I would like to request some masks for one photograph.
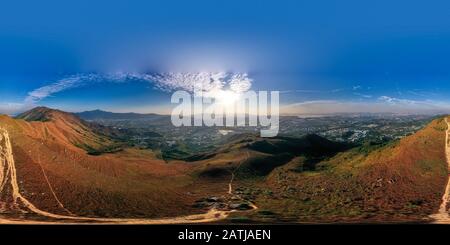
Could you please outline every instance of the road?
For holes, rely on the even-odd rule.
[[[442,202],[439,209],[437,213],[430,215],[432,216],[429,217],[433,219],[433,223],[448,224],[450,223],[450,217],[448,213],[447,208],[449,200],[450,192],[450,175],[448,174],[447,184],[445,190],[444,194],[442,197]],[[445,150],[446,158],[448,169],[450,169],[450,144],[449,140],[450,128],[450,122],[445,117],[445,122],[447,123],[447,127],[445,141]],[[448,172],[449,174],[449,170],[447,170]]]
[[[238,211],[236,210],[223,210],[211,209],[205,213],[170,218],[154,219],[137,219],[115,218],[98,218],[69,215],[63,215],[51,213],[40,209],[37,207],[21,194],[17,179],[17,175],[12,146],[9,134],[7,130],[0,127],[0,195],[1,198],[0,203],[7,204],[8,207],[18,210],[29,211],[38,215],[49,218],[49,221],[38,221],[19,219],[14,219],[0,218],[0,224],[54,224],[65,223],[69,224],[74,223],[129,224],[172,224],[203,223],[223,220],[228,217],[230,213]],[[253,203],[252,208],[257,208]]]

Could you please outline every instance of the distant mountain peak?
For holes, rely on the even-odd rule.
[[[98,109],[94,109],[96,110],[85,111],[77,113],[74,114],[85,120],[89,120],[110,119],[155,119],[160,118],[165,116],[152,113],[142,114],[141,113],[129,112],[123,113],[111,112]]]
[[[41,121],[43,122],[50,121],[63,118],[75,120],[79,119],[74,115],[70,113],[59,110],[46,107],[42,106],[38,106],[28,111],[22,113],[15,117],[18,119],[22,119],[28,121]]]

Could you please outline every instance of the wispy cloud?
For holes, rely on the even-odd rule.
[[[111,83],[130,82],[128,81],[146,82],[153,88],[169,92],[176,90],[184,90],[192,92],[197,88],[201,87],[205,91],[217,89],[230,89],[237,92],[244,92],[251,88],[253,81],[247,73],[208,72],[188,73],[122,73],[103,74],[92,73],[88,74],[80,74],[69,76],[30,91],[22,103],[0,103],[0,111],[3,113],[11,114],[31,108],[46,98],[53,96],[58,93],[68,90],[102,82]],[[359,97],[359,101],[353,101],[331,100],[314,100],[285,105],[281,108],[284,113],[305,114],[349,113],[360,112],[425,113],[433,113],[450,112],[450,104],[436,101],[426,100],[413,100],[402,98],[402,96],[396,97],[384,95],[377,97],[369,93],[370,88],[363,87],[359,85],[340,88],[329,90],[300,89],[280,91],[280,93],[304,93],[331,94],[345,92],[352,94]],[[431,95],[427,91],[411,90],[407,93],[417,96],[422,95]]]
[[[373,97],[373,95],[360,93],[358,92],[354,92],[353,94],[360,97],[368,99]]]
[[[325,94],[330,93],[334,93],[347,92],[351,91],[362,90],[363,88],[363,87],[359,85],[357,85],[350,87],[346,87],[331,89],[325,89],[321,90],[317,89],[304,89],[288,90],[280,91],[280,93],[323,93]]]
[[[391,104],[407,104],[411,105],[414,104],[418,105],[420,104],[433,105],[433,102],[429,100],[422,101],[418,100],[414,100],[399,98],[387,96],[382,96],[378,97],[378,100],[381,101]]]
[[[406,93],[416,96],[420,97],[429,98],[434,96],[438,96],[438,93],[432,91],[428,91],[419,89],[415,89],[411,90],[408,90]]]
[[[355,85],[357,86],[353,86],[352,90],[355,90],[353,91],[361,89],[363,87],[360,85]]]
[[[42,100],[55,94],[61,92],[78,87],[87,86],[93,83],[104,82],[112,82],[116,83],[120,82],[133,81],[149,82],[156,88],[165,91],[184,90],[192,92],[197,88],[201,88],[205,91],[216,89],[228,88],[236,92],[245,92],[251,88],[253,80],[245,73],[208,72],[201,72],[197,73],[123,73],[101,74],[80,74],[67,77],[30,91],[24,101],[25,104],[35,104]]]
[[[85,74],[83,75],[75,75],[68,77],[62,79],[50,84],[36,89],[29,92],[27,97],[24,99],[25,104],[34,104],[47,97],[51,96],[56,93],[73,88],[79,87],[98,80],[100,77],[95,74]]]
[[[216,72],[201,72],[197,73],[169,73],[147,74],[133,74],[136,78],[153,82],[157,88],[165,91],[184,90],[192,92],[198,89],[205,91],[210,91],[216,89],[230,89],[235,92],[243,92],[247,91],[251,88],[253,80],[249,77],[247,73],[238,73]]]
[[[417,114],[425,114],[450,113],[450,104],[442,102],[426,100],[421,101],[417,100],[411,100],[385,96],[381,96],[375,101],[367,101],[363,102],[359,101],[322,100],[315,100],[285,105],[280,109],[283,114],[324,114],[347,113],[394,113]]]

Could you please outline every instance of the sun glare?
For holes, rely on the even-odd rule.
[[[216,92],[215,92],[213,96],[216,99],[217,103],[227,106],[232,105],[239,100],[240,96],[239,94],[233,91],[229,90],[220,90]]]

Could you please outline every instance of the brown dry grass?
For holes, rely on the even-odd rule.
[[[259,195],[257,202],[261,204],[261,209],[271,210],[279,215],[278,219],[283,219],[299,222],[330,222],[334,221],[349,222],[355,221],[362,222],[416,221],[421,222],[430,214],[435,212],[439,206],[447,178],[447,164],[445,158],[445,133],[446,125],[443,119],[437,119],[422,130],[415,134],[366,154],[355,149],[338,155],[322,163],[324,170],[297,173],[292,171],[292,166],[303,159],[295,159],[290,163],[274,171],[268,178],[266,183],[258,186],[273,191],[272,195]]]
[[[44,210],[57,213],[65,212],[54,199],[46,182],[40,166],[44,169],[56,194],[67,209],[76,214],[81,215],[109,217],[160,217],[180,215],[195,212],[191,205],[197,197],[186,194],[186,186],[192,183],[191,177],[186,174],[190,166],[182,163],[166,163],[162,160],[156,159],[152,152],[135,149],[128,149],[112,154],[105,154],[98,156],[87,155],[86,151],[75,146],[73,142],[79,142],[91,145],[108,143],[108,139],[104,140],[104,136],[98,135],[73,118],[59,117],[58,118],[43,122],[27,122],[23,120],[17,120],[4,116],[0,116],[0,124],[8,129],[11,136],[18,174],[19,184],[24,195],[28,198],[38,207]]]
[[[206,196],[226,195],[231,172],[245,159],[245,153],[249,152],[252,159],[260,157],[264,161],[265,154],[247,149],[237,145],[209,159],[190,163],[179,161],[165,162],[156,158],[151,151],[129,149],[119,152],[97,156],[88,155],[86,151],[76,146],[82,144],[96,147],[111,144],[112,140],[95,132],[74,117],[56,113],[50,121],[40,122],[27,122],[0,115],[0,125],[6,127],[11,136],[20,186],[24,195],[41,209],[56,213],[64,213],[52,196],[40,168],[44,169],[57,195],[66,208],[78,215],[110,217],[166,217],[201,212],[191,206],[196,200]],[[254,199],[261,212],[250,213],[249,217],[258,221],[279,222],[322,222],[341,221],[345,222],[410,221],[418,221],[437,210],[447,177],[447,170],[444,151],[446,126],[443,119],[438,119],[419,132],[389,145],[373,150],[368,153],[355,149],[341,153],[318,164],[319,171],[292,171],[306,159],[298,156],[286,164],[276,168],[268,176],[235,179],[234,188],[240,187],[247,195]],[[216,168],[223,172],[218,176],[201,176]]]

